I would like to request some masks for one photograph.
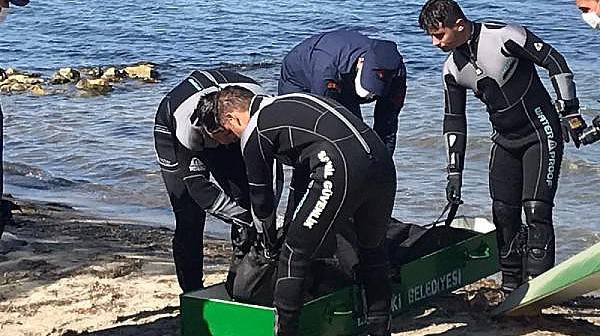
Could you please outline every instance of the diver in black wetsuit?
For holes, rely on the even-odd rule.
[[[251,223],[248,185],[239,143],[232,133],[214,128],[215,121],[212,106],[206,97],[222,88],[232,85],[241,85],[257,93],[263,92],[260,86],[252,79],[230,71],[220,70],[196,71],[170,91],[160,103],[156,116],[154,128],[155,147],[162,174],[175,216],[176,226],[173,242],[173,253],[179,284],[184,292],[203,288],[203,238],[206,212],[233,225],[231,230],[234,253],[242,253],[246,236],[252,232],[248,227]],[[210,181],[211,174],[217,183]],[[212,134],[206,131],[211,128]]]
[[[563,154],[563,142],[570,134],[577,148],[586,125],[580,114],[572,73],[562,55],[549,45],[524,27],[499,23],[482,23],[469,21],[453,0],[430,0],[422,7],[419,24],[432,38],[433,44],[450,54],[444,66],[443,75],[445,98],[444,134],[447,141],[449,158],[447,195],[448,201],[460,203],[467,129],[465,116],[466,90],[471,89],[479,99],[485,103],[494,131],[492,137],[493,143],[490,162],[490,191],[493,202],[493,221],[496,226],[504,288],[508,293],[521,284],[553,267],[555,254],[552,212]],[[556,109],[536,72],[535,64],[548,70],[557,96]],[[526,216],[526,225],[522,225],[521,214],[522,208]],[[561,131],[561,116],[565,124],[565,132]]]
[[[286,234],[279,259],[278,276],[274,294],[274,304],[277,312],[276,335],[298,335],[298,320],[303,298],[302,292],[310,262],[326,243],[342,226],[351,225],[347,218],[353,218],[359,247],[360,278],[365,287],[368,305],[368,321],[369,335],[390,335],[390,299],[391,291],[387,274],[387,258],[384,248],[384,239],[393,205],[396,186],[394,165],[383,143],[377,135],[357,117],[335,101],[307,94],[290,94],[273,98],[256,95],[242,88],[230,87],[218,93],[218,119],[222,126],[241,137],[241,144],[249,182],[252,213],[257,227],[261,227],[267,250],[273,251],[279,244],[273,239],[275,212],[271,168],[274,158],[292,167],[307,166],[310,171],[308,191],[297,207]]]

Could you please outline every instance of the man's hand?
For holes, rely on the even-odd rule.
[[[558,100],[556,103],[556,108],[561,116],[562,134],[565,142],[569,142],[571,137],[576,148],[579,148],[581,144],[580,138],[582,134],[587,127],[587,124],[579,112],[579,99],[573,99],[571,100]]]
[[[335,100],[337,101],[341,99],[341,86],[337,81],[333,80],[326,80],[326,82],[325,86],[326,90],[324,94],[324,96]]]
[[[262,220],[255,218],[254,225],[259,230],[258,239],[259,245],[262,250],[265,257],[272,259],[278,257],[279,253],[281,249],[282,242],[278,235],[278,231],[276,227],[276,215],[274,214],[266,219]]]
[[[578,113],[577,115],[566,117],[561,118],[562,130],[563,138],[566,143],[570,142],[571,137],[575,146],[579,148],[581,144],[580,138],[584,131],[587,127],[585,120]]]
[[[461,197],[462,177],[462,173],[449,173],[448,178],[447,176],[448,182],[446,189],[446,193],[447,199],[450,203],[457,204],[461,204]]]

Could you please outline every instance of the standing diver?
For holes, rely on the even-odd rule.
[[[458,204],[461,200],[462,175],[466,145],[466,90],[471,89],[486,105],[493,128],[490,164],[490,191],[492,200],[493,220],[496,225],[504,292],[510,292],[525,282],[553,267],[555,260],[555,240],[552,213],[563,154],[563,141],[568,141],[569,133],[578,148],[586,124],[579,112],[579,105],[572,73],[562,55],[551,46],[522,26],[499,23],[484,23],[469,21],[457,3],[451,0],[429,0],[422,8],[418,24],[431,36],[434,45],[450,54],[444,65],[443,76],[445,99],[445,111],[443,131],[447,141],[449,159],[447,197],[449,201]],[[557,98],[555,106],[536,72],[535,64],[548,70]],[[522,224],[521,211],[525,211],[526,225]],[[561,116],[566,129],[561,132]]]

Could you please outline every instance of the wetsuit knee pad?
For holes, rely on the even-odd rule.
[[[526,271],[529,277],[533,277],[537,276],[553,267],[555,262],[555,238],[552,217],[552,212],[553,206],[548,203],[540,201],[525,201],[523,205],[525,213],[527,225],[527,262]]]
[[[497,229],[497,239],[500,259],[499,261],[502,274],[502,287],[505,292],[510,292],[518,287],[525,281],[523,275],[523,248],[526,242],[526,238],[524,234],[524,229],[521,218],[521,205],[513,205],[500,201],[494,200],[492,205],[493,211],[493,219]]]

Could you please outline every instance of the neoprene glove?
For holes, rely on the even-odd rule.
[[[254,224],[256,228],[260,228],[258,235],[258,241],[261,248],[265,257],[270,259],[278,257],[281,248],[282,242],[278,236],[278,231],[276,227],[276,215],[274,214],[268,218],[263,220],[255,219]]]
[[[575,146],[579,148],[581,144],[580,138],[587,126],[585,120],[580,116],[582,115],[578,115],[573,117],[565,117],[561,119],[563,138],[566,143],[570,142],[571,137]]]
[[[231,217],[233,224],[235,224],[249,227],[253,227],[253,223],[252,216],[250,212],[251,211],[245,211],[237,215]]]
[[[447,199],[450,203],[457,204],[461,204],[461,196],[462,178],[462,174],[458,173],[452,173],[447,176],[448,183],[446,189],[446,195]]]
[[[569,142],[571,137],[576,148],[579,148],[581,144],[580,138],[582,134],[587,127],[587,124],[579,112],[579,99],[573,99],[571,100],[558,100],[556,104],[557,110],[562,117],[561,121],[563,138],[565,142]]]

